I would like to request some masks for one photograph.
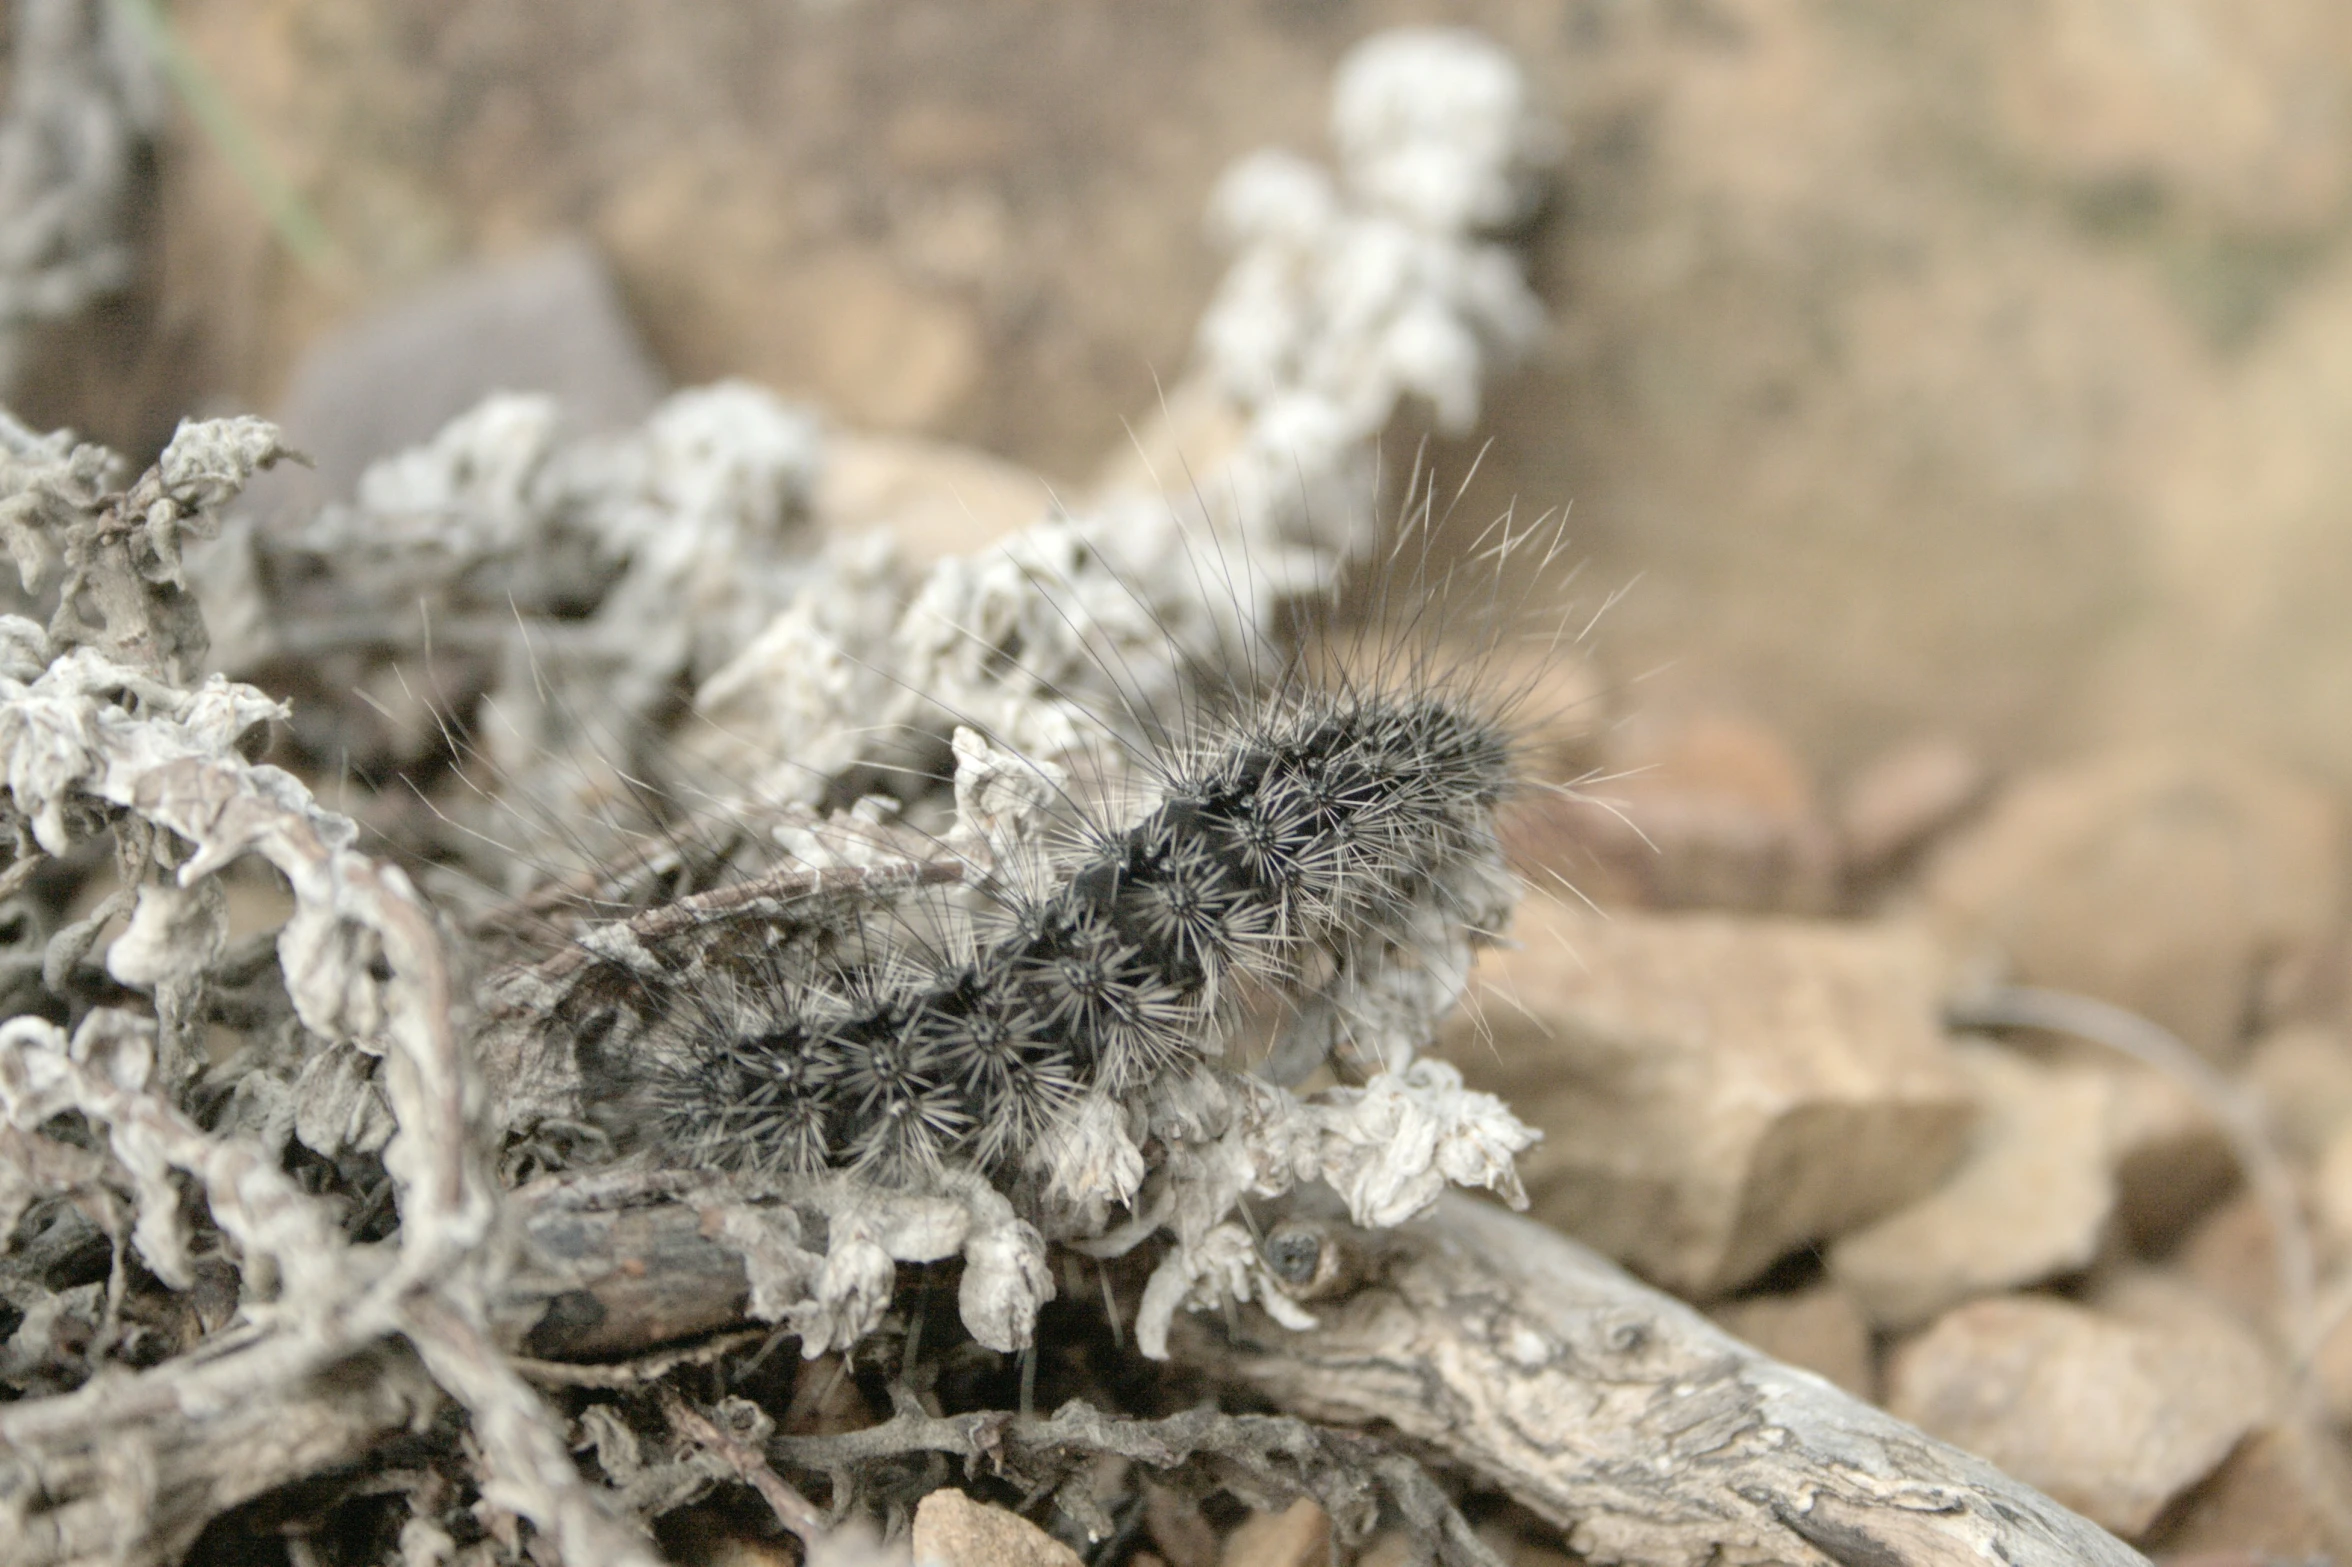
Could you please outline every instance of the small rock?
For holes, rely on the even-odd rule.
[[[1607,760],[1607,783],[1592,786],[1589,799],[1559,799],[1538,806],[1547,861],[1590,899],[1603,906],[1803,913],[1824,913],[1835,901],[1838,876],[1835,835],[1821,819],[1809,779],[1784,741],[1773,731],[1744,718],[1714,715],[1616,735]]]
[[[1933,1189],[1960,1151],[1975,1109],[1937,1025],[1938,970],[1930,943],[1908,929],[1706,917],[1586,916],[1552,899],[1530,897],[1512,927],[1520,948],[1481,960],[1479,1019],[1458,1029],[1450,1054],[1476,1086],[1498,1093],[1548,1136],[1519,1166],[1539,1216],[1674,1289],[1701,1298],[1737,1288],[1793,1249],[1861,1226]]]
[[[2271,1366],[2273,1355],[2269,1342],[2228,1303],[2174,1270],[2127,1263],[2099,1275],[2080,1303],[2117,1321],[2236,1344],[2238,1357],[2248,1364]],[[2283,1393],[2284,1382],[2267,1372],[2262,1382],[2274,1399]]]
[[[2319,1157],[2312,1182],[2311,1211],[2320,1239],[2331,1260],[2339,1265],[2352,1264],[2352,1126],[2346,1126],[2333,1137]]]
[[[310,470],[284,463],[247,488],[244,505],[265,517],[299,517],[326,500],[349,496],[369,463],[425,441],[494,391],[545,392],[561,398],[570,426],[587,432],[623,428],[644,420],[664,394],[666,379],[653,362],[598,252],[583,240],[566,239],[525,254],[456,269],[416,292],[318,339],[298,363],[276,415],[290,444],[313,460]]]
[[[2248,1552],[2256,1562],[2289,1567],[2327,1559],[2350,1543],[2332,1527],[2323,1497],[2329,1494],[2352,1497],[2352,1467],[2341,1443],[2324,1434],[2281,1425],[2259,1429],[2238,1445],[2216,1472],[2178,1503],[2143,1544],[2175,1561],[2183,1556],[2234,1549]]]
[[[2330,1519],[2323,1500],[2331,1495],[2352,1498],[2352,1474],[2340,1445],[2314,1437],[2295,1413],[2299,1404],[2268,1340],[2234,1308],[2173,1270],[2136,1267],[2102,1280],[2088,1304],[2107,1315],[2138,1324],[2184,1331],[2213,1342],[2235,1341],[2238,1359],[2267,1366],[2262,1382],[2275,1414],[2245,1440],[2215,1474],[2174,1504],[2152,1530],[2150,1548],[2168,1553],[2233,1546],[2264,1548],[2282,1561],[2300,1562],[2327,1544]],[[2323,1407],[2332,1408],[2328,1343],[2322,1341],[2309,1372]],[[2332,1541],[2337,1550],[2352,1544],[2352,1531]],[[2344,1345],[2352,1372],[2352,1334]],[[2337,1512],[2337,1520],[2352,1523],[2352,1515]]]
[[[1394,1529],[1381,1532],[1356,1556],[1354,1567],[1412,1567],[1419,1553],[1409,1535]]]
[[[1861,1399],[1876,1400],[1876,1381],[1870,1325],[1850,1294],[1833,1281],[1786,1294],[1757,1296],[1721,1303],[1710,1309],[1709,1316],[1726,1331],[1782,1362],[1817,1374]]]
[[[1527,1520],[1518,1528],[1498,1519],[1481,1524],[1475,1531],[1477,1538],[1505,1567],[1578,1567],[1584,1558],[1571,1557],[1557,1546],[1558,1536],[1545,1529],[1544,1540],[1531,1539],[1526,1531],[1528,1525],[1542,1528],[1536,1520]],[[1358,1561],[1358,1567],[1407,1567],[1411,1555],[1391,1555],[1386,1562],[1375,1561],[1369,1551]],[[1376,1542],[1376,1548],[1385,1546],[1393,1539],[1409,1546],[1402,1536],[1389,1535]]]
[[[1003,1509],[975,1501],[955,1487],[929,1492],[918,1505],[912,1528],[912,1556],[915,1567],[1080,1567],[1080,1557],[1069,1547],[1025,1519]]]
[[[2299,779],[2231,757],[2132,754],[2043,774],[2010,788],[1978,826],[1938,852],[1924,882],[1927,901],[1958,957],[1993,960],[2022,983],[2087,993],[2153,1018],[2216,1062],[2232,1063],[2243,1050],[2246,1023],[2279,1018],[2336,940],[2345,863],[2341,822],[2332,798]]]
[[[2245,1064],[2244,1080],[2263,1103],[2270,1127],[2285,1151],[2301,1160],[2316,1160],[2340,1129],[2352,1123],[2352,1044],[2336,1025],[2303,1024],[2277,1030],[2258,1041]]]
[[[2127,1539],[2145,1533],[2169,1504],[2218,1468],[2231,1449],[2269,1413],[2269,1367],[2235,1339],[2124,1321],[2054,1299],[2020,1296],[1972,1302],[1951,1312],[1891,1357],[1887,1407],[1899,1417],[1974,1453]]]
[[[882,436],[830,431],[812,510],[819,525],[837,532],[886,527],[898,539],[904,559],[920,568],[947,556],[968,553],[1049,515],[1054,501],[1049,484],[1033,472],[974,449],[906,436]]]
[[[2252,1325],[2271,1331],[2280,1325],[2282,1312],[2282,1288],[2274,1230],[2267,1212],[2253,1193],[2243,1190],[2194,1226],[2167,1261],[2180,1275]]]
[[[779,1422],[779,1431],[786,1435],[831,1435],[868,1426],[877,1419],[854,1378],[849,1374],[840,1354],[834,1351],[798,1366],[789,1403]]]
[[[1962,1161],[1945,1182],[1924,1198],[1840,1239],[1828,1252],[1828,1269],[1878,1326],[1899,1330],[1917,1327],[1965,1300],[2018,1288],[2089,1266],[2116,1202],[2107,1135],[2114,1090],[2111,1077],[2092,1068],[2045,1067],[2000,1046],[1965,1039],[1954,1046],[1954,1056],[1983,1107]]]
[[[1992,772],[1977,752],[1951,737],[1930,737],[1906,744],[1867,764],[1848,784],[1836,818],[1848,884],[1865,884],[1885,877],[1986,800],[1992,785]]]
[[[1220,1561],[1222,1567],[1328,1567],[1331,1546],[1330,1519],[1316,1502],[1302,1498],[1280,1512],[1260,1512],[1243,1521],[1226,1539]]]
[[[2236,1156],[2213,1110],[2172,1077],[2154,1069],[2101,1052],[2098,1065],[2113,1083],[2108,1132],[2117,1195],[2115,1229],[2138,1254],[2154,1256],[2174,1248],[2189,1228],[2223,1199],[2241,1178]]]
[[[1192,1497],[1148,1480],[1142,1481],[1145,1527],[1160,1554],[1173,1567],[1215,1567],[1220,1554],[1220,1543],[1215,1530]]]
[[[2352,1426],[2352,1311],[2339,1316],[2325,1331],[2313,1355],[2311,1368],[2313,1379],[2322,1402],[2332,1419],[2342,1426]]]
[[[801,391],[856,425],[898,431],[933,429],[974,389],[986,367],[986,342],[976,303],[959,289],[928,285],[908,276],[894,257],[871,244],[817,246],[766,275],[743,281],[767,298],[769,326],[763,341],[713,356],[772,383]]]

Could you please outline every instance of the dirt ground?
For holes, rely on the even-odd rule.
[[[1325,77],[1347,41],[1397,20],[1472,21],[1512,47],[1574,138],[1533,255],[1553,327],[1537,358],[1495,398],[1473,508],[1570,506],[1594,581],[1640,583],[1614,617],[1604,648],[1653,709],[1736,707],[1766,715],[1832,774],[1919,730],[1948,729],[2004,760],[2064,755],[2123,735],[2208,734],[2346,777],[2352,733],[2336,716],[2352,679],[2345,451],[2352,414],[2352,16],[2319,0],[2067,0],[1970,6],[1694,0],[1439,4],[610,4],[197,0],[176,9],[192,46],[321,215],[341,259],[324,278],[292,266],[215,149],[181,129],[160,160],[157,267],[141,298],[113,313],[115,376],[88,376],[27,413],[149,448],[190,401],[268,408],[309,337],[454,261],[581,229],[605,247],[664,366],[683,383],[740,373],[816,399],[845,422],[972,441],[1068,482],[1088,475],[1186,363],[1188,329],[1218,268],[1198,222],[1208,184],[1231,156],[1269,142],[1318,151]]]

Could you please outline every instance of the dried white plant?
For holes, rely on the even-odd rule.
[[[574,441],[545,400],[498,398],[366,476],[355,499],[281,535],[221,521],[249,475],[289,454],[258,420],[194,423],[127,489],[108,453],[0,420],[0,528],[30,590],[57,595],[48,623],[0,616],[0,827],[16,844],[0,893],[22,893],[47,866],[113,855],[113,890],[41,942],[43,1006],[0,1029],[0,1237],[41,1204],[120,1220],[110,1284],[73,1298],[27,1286],[2,1366],[70,1374],[59,1325],[80,1311],[105,1343],[120,1330],[127,1254],[180,1296],[232,1281],[189,1352],[0,1408],[0,1519],[43,1560],[169,1560],[227,1499],[351,1457],[446,1394],[468,1411],[490,1513],[528,1521],[566,1560],[650,1561],[633,1513],[580,1478],[562,1424],[519,1374],[497,1313],[518,1260],[519,1212],[597,1211],[602,1171],[579,1068],[556,1046],[593,981],[657,991],[752,927],[838,936],[865,916],[927,909],[1053,839],[1065,781],[1144,740],[1127,714],[1189,702],[1188,670],[1275,641],[1281,603],[1325,591],[1372,536],[1372,470],[1362,448],[1410,393],[1456,422],[1474,413],[1477,377],[1537,324],[1523,285],[1488,230],[1514,215],[1542,146],[1508,60],[1462,34],[1384,39],[1347,67],[1335,133],[1346,163],[1314,232],[1238,220],[1270,165],[1238,170],[1219,200],[1242,252],[1203,336],[1204,368],[1241,416],[1242,441],[1193,496],[1120,492],[912,579],[881,540],[812,551],[803,522],[823,443],[811,419],[743,385],[679,394],[630,435]],[[1441,1065],[1413,1060],[1512,896],[1489,839],[1471,833],[1296,985],[1289,1064],[1351,1040],[1361,1083],[1304,1095],[1209,1060],[1225,1041],[1077,1095],[998,1186],[951,1161],[915,1184],[829,1174],[618,1179],[609,1193],[691,1199],[746,1271],[749,1317],[788,1329],[808,1355],[852,1348],[884,1318],[898,1265],[961,1257],[960,1316],[977,1343],[1016,1350],[1054,1289],[1049,1241],[1107,1253],[1167,1234],[1136,1328],[1147,1353],[1163,1354],[1172,1313],[1246,1298],[1309,1321],[1240,1218],[1246,1202],[1323,1181],[1361,1223],[1396,1224],[1453,1181],[1517,1195],[1509,1161],[1533,1134]],[[740,785],[725,807],[762,823],[763,869],[683,898],[645,894],[533,964],[503,963],[479,926],[460,934],[295,773],[248,758],[256,733],[306,716],[230,675],[292,660],[391,697],[382,675],[428,641],[499,714],[481,730],[501,783],[544,803],[627,770],[608,743],[648,744],[666,692],[694,688],[701,766]],[[822,808],[917,744],[935,744],[955,778],[930,830],[903,832],[889,810]],[[223,873],[258,860],[289,899],[269,972],[232,933]],[[286,1172],[295,1145],[341,1170],[381,1168],[396,1216],[371,1229],[351,1196],[308,1192]],[[218,1445],[273,1417],[307,1434],[224,1489]],[[1460,112],[1414,119],[1399,94],[1425,68]],[[238,986],[259,996],[234,1047],[206,1040]],[[412,715],[382,742],[393,764],[439,739]],[[356,1356],[378,1370],[329,1398],[315,1379]],[[497,1171],[566,1170],[516,1196]],[[1428,193],[1461,178],[1480,194],[1452,211]],[[421,1500],[417,1549],[438,1550]]]
[[[104,0],[17,0],[12,21],[12,80],[6,116],[0,119],[0,397],[9,394],[18,378],[26,333],[35,325],[70,318],[92,301],[128,286],[136,262],[129,236],[133,176],[142,145],[159,130],[163,115],[161,82],[122,7]]]

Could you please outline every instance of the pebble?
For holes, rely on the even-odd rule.
[[[797,1366],[791,1397],[777,1427],[785,1435],[832,1435],[869,1426],[878,1419],[838,1352],[831,1352]]]
[[[1221,1546],[1215,1530],[1195,1501],[1185,1494],[1146,1479],[1141,1485],[1146,1529],[1159,1554],[1173,1567],[1216,1567]]]
[[[2140,1255],[2159,1256],[2175,1247],[2188,1230],[2229,1194],[2241,1178],[2238,1160],[2213,1111],[2172,1076],[2103,1051],[2077,1058],[2095,1060],[2113,1084],[2107,1137],[2117,1193],[2115,1228],[2119,1238]]]
[[[2282,1287],[2273,1228],[2267,1211],[2251,1192],[2241,1190],[2192,1227],[2179,1246],[2164,1260],[2179,1277],[2223,1304],[2245,1322],[2269,1331],[2281,1323]]]
[[[1076,1552],[1029,1521],[1003,1509],[976,1501],[952,1486],[928,1493],[918,1505],[912,1527],[913,1567],[1080,1567],[1081,1561]]]
[[[1938,967],[1931,943],[1909,928],[1703,916],[1589,915],[1550,898],[1528,897],[1511,928],[1518,947],[1482,959],[1471,1015],[1456,1026],[1448,1051],[1475,1086],[1497,1093],[1547,1138],[1519,1161],[1537,1216],[1691,1298],[1720,1296],[1753,1279],[1789,1252],[1862,1226],[1931,1191],[1959,1155],[1976,1109],[1937,1023]]]
[[[1884,878],[1986,801],[1993,785],[1992,771],[1978,752],[1948,735],[1913,740],[1870,761],[1848,783],[1839,804],[1836,821],[1848,885],[1866,885]]]
[[[1791,1292],[1742,1298],[1717,1304],[1707,1314],[1726,1331],[1777,1360],[1814,1373],[1861,1399],[1876,1400],[1876,1377],[1870,1324],[1849,1291],[1832,1281]]]
[[[1837,899],[1838,876],[1836,836],[1820,815],[1811,782],[1785,741],[1762,724],[1732,715],[1706,715],[1677,722],[1638,726],[1611,738],[1602,781],[1589,786],[1588,797],[1535,802],[1547,863],[1600,906],[1804,913],[1825,913]]]
[[[1890,1357],[1887,1408],[1899,1417],[1968,1450],[2127,1539],[2143,1535],[2170,1504],[2219,1468],[2232,1449],[2271,1413],[2270,1369],[2241,1339],[2180,1326],[2129,1322],[2054,1298],[2010,1296],[1961,1305]]]
[[[1875,1325],[1892,1330],[1914,1329],[1962,1302],[2087,1268],[2096,1255],[2117,1199],[2107,1130],[2115,1091],[2110,1075],[2092,1068],[2044,1066],[2000,1045],[1963,1040],[1953,1053],[1983,1110],[1960,1163],[1943,1184],[1922,1199],[1836,1242],[1828,1253],[1828,1268]]]
[[[2342,1127],[2352,1126],[2352,1044],[2338,1025],[2302,1024],[2274,1031],[2259,1040],[2248,1057],[2243,1078],[2262,1103],[2271,1129],[2285,1153],[2305,1161],[2316,1160]]]
[[[584,240],[569,237],[528,252],[453,269],[409,294],[320,337],[298,362],[274,418],[314,466],[281,464],[247,488],[243,504],[260,517],[295,519],[329,499],[348,498],[369,463],[422,442],[494,391],[543,392],[559,396],[572,429],[595,431],[625,428],[644,420],[665,392],[667,379],[656,366],[600,254]]]
[[[2323,1497],[2331,1490],[2340,1497],[2352,1497],[2352,1470],[2341,1442],[2284,1424],[2258,1430],[2241,1442],[2212,1476],[2188,1494],[2146,1539],[2147,1548],[2171,1562],[2183,1556],[2236,1548],[2260,1563],[2288,1567],[2343,1559],[2340,1553],[2352,1544],[2331,1518]]]
[[[2327,1277],[2340,1281],[2337,1288],[2352,1297],[2352,1125],[2339,1131],[2323,1152],[2310,1179],[2309,1210],[2315,1246]],[[2347,1409],[2352,1409],[2352,1332],[2346,1338]],[[2352,1322],[2352,1307],[2347,1308],[2347,1320]]]
[[[2311,1370],[2319,1398],[2330,1416],[2341,1426],[2352,1427],[2352,1312],[2345,1312],[2326,1328],[2314,1353]]]
[[[2129,753],[2036,775],[2007,790],[1982,821],[1934,855],[1922,885],[1927,905],[1962,963],[1990,962],[2021,983],[2085,993],[2151,1017],[2218,1064],[2233,1064],[2244,1051],[2247,1026],[2290,1017],[2339,942],[2345,845],[2338,810],[2328,794],[2294,776],[2232,756]]]
[[[1220,1559],[1220,1567],[1329,1567],[1331,1544],[1330,1519],[1316,1502],[1302,1498],[1280,1512],[1259,1512],[1246,1519],[1227,1536]]]

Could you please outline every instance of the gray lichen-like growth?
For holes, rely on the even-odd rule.
[[[96,1292],[6,1273],[14,1330],[0,1361],[18,1388],[54,1392],[0,1412],[0,1515],[46,1559],[170,1557],[218,1504],[157,1479],[137,1508],[82,1458],[114,1439],[126,1397],[218,1412],[297,1400],[310,1373],[398,1333],[472,1418],[490,1494],[577,1560],[646,1559],[564,1455],[564,1436],[497,1347],[491,1314],[512,1255],[510,1212],[619,1177],[556,1039],[584,992],[633,987],[657,1014],[679,957],[713,975],[747,930],[839,937],[862,921],[957,916],[967,877],[1059,876],[1060,779],[1091,766],[1103,800],[1134,793],[1132,712],[1180,708],[1192,669],[1274,644],[1280,605],[1324,592],[1369,537],[1371,474],[1359,449],[1409,391],[1459,415],[1463,376],[1529,327],[1447,270],[1490,255],[1476,214],[1407,223],[1362,162],[1319,282],[1313,245],[1241,232],[1237,277],[1277,243],[1291,280],[1355,306],[1249,304],[1295,366],[1280,384],[1241,387],[1218,364],[1247,334],[1228,322],[1203,348],[1246,433],[1197,497],[1118,492],[915,578],[879,539],[813,550],[804,523],[823,443],[812,419],[747,386],[679,394],[636,433],[573,440],[547,401],[501,397],[367,475],[352,502],[272,533],[222,516],[250,474],[289,455],[258,420],[190,424],[134,483],[103,450],[0,423],[0,532],[48,619],[0,618],[0,826],[16,843],[4,891],[24,893],[45,868],[112,854],[112,890],[56,929],[27,904],[35,951],[12,983],[31,1008],[0,1030],[0,1232],[93,1213],[119,1260]],[[884,1319],[899,1265],[960,1257],[960,1316],[980,1345],[1019,1348],[1054,1289],[1048,1238],[1111,1255],[1163,1230],[1171,1243],[1143,1299],[1138,1336],[1160,1354],[1173,1312],[1241,1297],[1304,1320],[1232,1217],[1237,1202],[1324,1179],[1366,1223],[1415,1212],[1448,1179],[1513,1190],[1509,1158],[1530,1136],[1500,1105],[1398,1050],[1397,1071],[1304,1098],[1230,1068],[1131,1073],[1046,1126],[1008,1191],[950,1162],[917,1184],[839,1172],[773,1180],[677,1171],[749,1281],[748,1315],[791,1331],[807,1355],[854,1347]],[[444,717],[479,737],[459,760],[494,798],[482,820],[626,777],[630,751],[677,754],[658,726],[670,692],[693,691],[695,756],[669,778],[731,780],[707,806],[735,843],[684,898],[668,838],[582,837],[603,878],[562,944],[524,963],[485,926],[454,926],[293,773],[248,757],[266,730],[332,735],[338,683],[371,693],[378,768],[412,764],[441,742]],[[133,1383],[82,1379],[70,1343],[162,1345],[132,1324],[126,1256],[199,1307],[227,1336],[205,1357],[164,1356]],[[836,810],[845,790],[928,744],[951,758],[953,798]],[[234,935],[232,877],[289,898],[273,936]],[[1367,293],[1364,237],[1409,229],[1414,263]],[[296,1147],[360,1182],[353,1199],[312,1193],[285,1172]],[[1377,396],[1333,402],[1333,376],[1375,359],[1390,365]],[[1420,1028],[1452,999],[1462,964],[1446,958],[1414,1017]],[[231,675],[302,671],[291,707]],[[316,1463],[364,1439],[365,1417],[317,1437]],[[434,695],[402,716],[391,697],[411,669]],[[1203,560],[1247,561],[1244,574],[1209,581]],[[383,1396],[431,1400],[416,1382],[389,1378]],[[1395,129],[1370,135],[1368,160],[1395,153]],[[1413,351],[1435,333],[1474,358]],[[370,1169],[393,1206],[368,1219]]]
[[[162,117],[161,84],[121,6],[102,0],[18,0],[13,16],[13,75],[6,116],[0,119],[0,395],[9,394],[18,376],[25,334],[33,325],[69,318],[93,300],[127,286],[136,261],[128,235],[132,181],[140,147],[156,132]]]

